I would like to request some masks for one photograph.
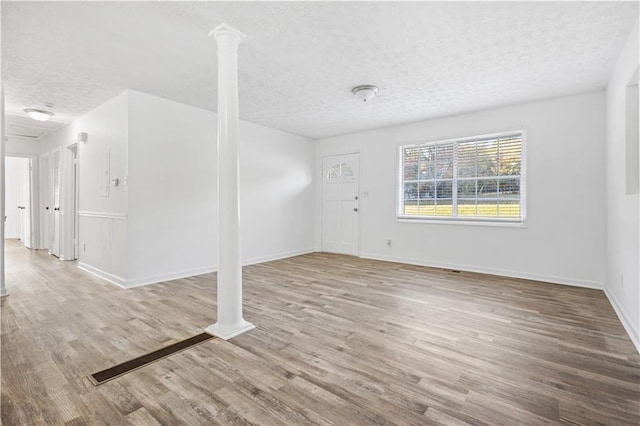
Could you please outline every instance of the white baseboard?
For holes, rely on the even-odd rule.
[[[639,354],[640,352],[640,330],[634,329],[633,325],[625,311],[619,303],[613,293],[609,289],[605,287],[604,291],[622,324],[625,330],[629,336],[635,347]]]
[[[104,271],[100,269],[78,261],[78,268],[91,274],[103,279],[122,288],[126,288],[125,284],[126,280],[123,278],[113,274]]]
[[[304,249],[282,252],[276,254],[265,256],[248,259],[243,261],[243,266],[255,264],[268,262],[301,255],[316,252],[316,247]]]
[[[127,280],[124,287],[129,289],[173,280],[215,272],[217,267],[213,266],[209,266],[207,267],[202,267],[185,270],[163,274],[151,276],[135,279]]]
[[[217,271],[217,265],[211,265],[213,266],[200,267],[182,271],[159,275],[130,280],[127,280],[125,288],[133,288],[173,280],[194,276],[215,272]],[[243,266],[267,262],[314,252],[316,248],[311,248],[307,249],[288,251],[266,256],[258,257],[245,260],[242,262]]]
[[[474,265],[469,265],[440,262],[435,262],[425,261],[421,259],[399,258],[374,254],[362,253],[362,258],[423,266],[437,268],[458,270],[470,272],[481,273],[516,278],[566,285],[603,290],[603,284],[595,281],[578,280],[569,278],[546,275],[530,274],[516,271],[493,268],[485,268]]]
[[[129,289],[157,283],[180,279],[210,273],[217,271],[217,265],[206,266],[168,273],[127,280],[83,263],[78,263],[79,268],[108,281],[124,289]],[[306,249],[283,252],[267,256],[253,258],[243,261],[243,266],[267,262],[310,253],[315,251],[315,247]]]

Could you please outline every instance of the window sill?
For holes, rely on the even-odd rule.
[[[396,216],[396,221],[399,223],[433,224],[452,225],[477,226],[502,227],[513,228],[528,228],[525,219],[521,221],[511,221],[489,220],[471,220],[467,219],[463,220],[459,220],[447,218],[440,219],[434,218],[418,218],[400,217]]]

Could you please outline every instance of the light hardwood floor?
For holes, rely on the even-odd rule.
[[[602,291],[468,273],[461,273],[319,253],[245,267],[245,317],[258,328],[227,342],[214,339],[95,388],[86,375],[198,333],[215,320],[215,273],[126,291],[78,270],[73,262],[62,262],[9,241],[6,264],[9,297],[2,299],[1,417],[3,425],[67,424],[155,425],[242,424],[333,424],[337,425],[412,424],[640,424],[640,359]]]

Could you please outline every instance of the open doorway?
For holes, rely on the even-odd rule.
[[[12,239],[19,240],[26,248],[33,248],[37,245],[34,239],[35,231],[35,222],[34,197],[35,193],[34,186],[34,159],[22,157],[11,157],[7,156],[5,162],[5,239]]]
[[[78,237],[79,233],[77,216],[79,208],[79,172],[77,143],[65,148],[58,148],[40,157],[40,185],[42,189],[40,201],[41,205],[40,213],[41,217],[40,225],[42,243],[39,248],[48,250],[49,254],[62,260],[78,260]]]

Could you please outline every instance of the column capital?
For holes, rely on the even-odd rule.
[[[217,26],[208,33],[209,37],[213,36],[218,40],[222,36],[231,36],[235,38],[239,44],[241,42],[246,38],[246,35],[229,25],[225,23],[221,23],[221,24]]]

